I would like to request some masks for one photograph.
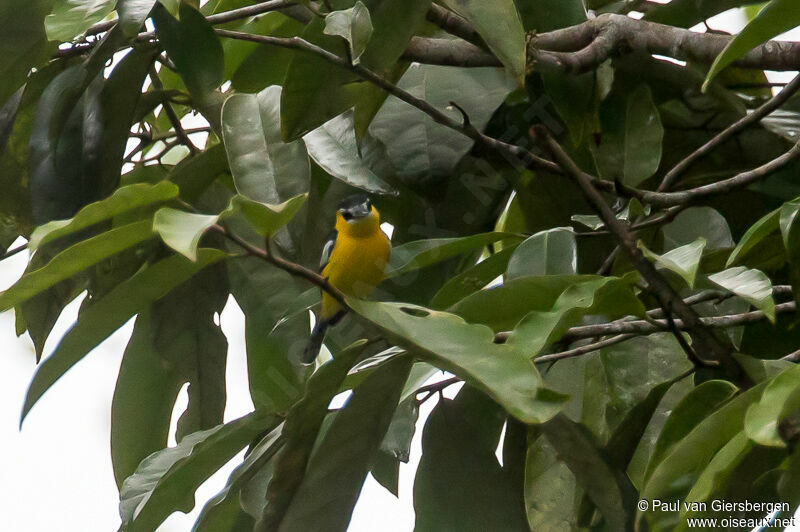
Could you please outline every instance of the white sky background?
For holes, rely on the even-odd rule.
[[[133,324],[128,323],[87,356],[48,391],[29,414],[20,432],[19,417],[26,390],[35,370],[34,351],[27,334],[16,339],[13,312],[0,313],[0,479],[0,529],[22,532],[76,532],[116,530],[119,525],[118,496],[111,468],[109,437],[111,398],[122,354]],[[349,528],[350,532],[406,532],[413,529],[414,517],[412,498],[413,479],[421,452],[420,436],[424,421],[434,404],[433,399],[423,406],[409,464],[401,464],[399,500],[369,477],[357,505]],[[225,415],[226,422],[252,410],[247,384],[242,311],[230,300],[220,320],[229,343],[227,376],[228,400]],[[183,532],[189,530],[204,502],[222,489],[236,459],[199,488],[196,498],[198,504],[191,514],[174,513],[158,530],[164,532]],[[0,290],[7,288],[22,274],[28,256],[22,253],[0,263]],[[79,301],[69,306],[59,320],[46,346],[45,356],[51,352],[57,341],[75,320]],[[715,29],[739,31],[744,19],[737,10],[711,19],[708,24]],[[771,81],[790,81],[793,73],[770,74]],[[185,407],[186,397],[184,389],[175,408],[178,414]],[[800,30],[782,37],[788,40],[800,40]],[[446,395],[452,396],[457,388],[451,387]]]

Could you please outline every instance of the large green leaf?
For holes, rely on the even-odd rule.
[[[388,428],[412,363],[411,357],[397,357],[381,366],[360,385],[353,390],[353,394],[345,406],[336,416],[320,444],[320,451],[312,456],[302,483],[297,491],[281,523],[279,530],[289,532],[297,530],[316,530],[345,531],[370,465]]]
[[[770,321],[775,322],[775,307],[772,284],[769,278],[761,271],[740,266],[707,276],[710,281],[749,302],[764,313]]]
[[[340,386],[345,377],[363,351],[365,342],[361,341],[348,347],[330,362],[324,365],[308,379],[303,397],[291,407],[282,434],[286,441],[285,446],[276,457],[273,476],[267,492],[267,503],[263,519],[268,528],[277,529],[284,517],[303,481],[309,460],[331,400],[339,392]]]
[[[31,69],[46,60],[50,51],[43,23],[45,15],[49,12],[51,5],[49,0],[10,0],[2,2],[0,10],[0,81],[0,105],[4,104],[23,84]]]
[[[749,439],[760,445],[778,447],[785,447],[785,443],[781,438],[778,432],[778,425],[784,412],[793,412],[800,409],[800,366],[795,366],[777,375],[765,388],[760,400],[749,407],[746,413],[744,427],[746,435]]]
[[[510,258],[517,246],[506,246],[500,251],[491,255],[474,266],[451,278],[440,288],[431,300],[430,305],[437,309],[444,309],[453,305],[468,295],[480,290],[503,273],[506,269]]]
[[[780,210],[776,209],[763,216],[747,230],[729,256],[725,266],[728,267],[735,264],[743,258],[768,236],[775,232],[779,229],[779,224]]]
[[[506,279],[511,280],[521,277],[551,275],[567,275],[577,273],[577,245],[574,232],[569,228],[557,228],[540,232],[528,238],[518,246],[509,260],[506,272]]]
[[[600,107],[600,117],[603,128],[600,144],[592,144],[594,157],[600,174],[607,179],[618,179],[630,186],[636,186],[654,174],[659,166],[662,154],[662,141],[664,133],[659,113],[648,85],[642,84],[631,93],[619,94],[615,91]]]
[[[422,180],[439,176],[448,175],[473,144],[472,140],[436,122],[425,113],[392,96],[387,99],[373,120],[369,131],[386,145],[387,151],[399,176]],[[450,105],[451,100],[457,103],[469,116],[471,124],[482,131],[492,115],[513,88],[514,82],[501,70],[490,68],[459,69],[454,67],[414,64],[406,72],[397,84],[400,88],[409,92],[457,120],[462,120],[459,112]]]
[[[174,403],[183,382],[174,368],[166,364],[153,348],[152,337],[157,324],[152,323],[151,312],[141,312],[137,318],[132,335],[126,348],[115,387],[111,411],[111,457],[117,488],[121,487],[124,480],[134,472],[141,461],[150,454],[166,447]]]
[[[421,358],[435,366],[455,374],[481,390],[505,408],[510,414],[527,423],[541,423],[556,414],[563,404],[565,398],[543,387],[540,376],[533,365],[518,348],[507,345],[494,343],[492,331],[485,326],[468,324],[457,316],[402,303],[380,303],[348,299],[348,305],[365,320],[379,327],[391,340],[415,353]]]
[[[742,6],[762,3],[764,0],[715,0],[698,2],[697,0],[673,0],[668,3],[655,6],[645,14],[645,19],[664,24],[687,28],[691,27],[725,11]]]
[[[544,347],[561,337],[568,328],[579,323],[583,316],[595,314],[604,315],[612,319],[628,315],[643,316],[645,311],[643,304],[634,294],[630,283],[625,279],[605,277],[571,286],[560,295],[551,309],[547,311],[532,310],[517,324],[507,342],[517,350],[529,357],[537,356]]]
[[[517,505],[512,485],[497,461],[494,448],[485,442],[485,434],[471,422],[474,413],[458,402],[445,399],[439,402],[426,421],[422,444],[422,458],[418,467],[414,487],[414,508],[416,516],[415,530],[421,531],[460,530],[528,530],[523,508]]]
[[[672,447],[652,473],[640,495],[641,498],[651,501],[656,499],[663,500],[683,500],[697,480],[703,469],[720,449],[742,430],[744,416],[749,405],[758,400],[766,384],[760,383],[730,401],[700,422],[691,431]],[[648,512],[639,515],[646,518],[652,530],[672,530],[677,523],[678,513],[651,508]]]
[[[462,254],[478,250],[488,245],[503,240],[518,241],[522,238],[513,234],[494,232],[486,233],[456,238],[444,238],[413,241],[393,248],[386,274],[387,278],[404,274],[445,260]]]
[[[219,176],[229,172],[225,149],[222,144],[216,144],[193,157],[184,159],[172,169],[169,175],[169,180],[179,186],[181,198],[188,202],[193,203],[210,185]]]
[[[9,309],[64,280],[124,250],[153,237],[151,223],[148,219],[115,228],[73,245],[57,255],[43,267],[28,273],[8,289],[0,294],[0,311]]]
[[[139,208],[170,200],[178,195],[178,187],[165,181],[154,185],[146,184],[135,184],[122,187],[115,191],[113,195],[103,200],[88,205],[79,211],[73,218],[65,220],[56,220],[36,228],[29,239],[28,248],[32,251],[43,245],[62,237],[79,232],[84,229],[100,222],[109,220],[118,215],[132,211]]]
[[[94,24],[100,21],[115,9],[113,0],[56,0],[51,13],[45,17],[44,24],[48,39],[56,41],[70,41],[75,37],[81,35]]]
[[[195,506],[194,493],[197,487],[263,431],[276,427],[280,419],[272,415],[260,413],[252,413],[229,423],[189,435],[175,447],[168,448],[150,455],[140,464],[135,473],[124,481],[120,494],[120,511],[123,529],[133,532],[155,530],[162,521],[174,511],[188,512]]]
[[[226,257],[224,253],[214,250],[202,250],[196,263],[191,262],[180,256],[169,257],[143,270],[120,284],[103,298],[84,310],[78,321],[64,336],[54,352],[38,368],[28,390],[22,412],[23,419],[38,400],[63,374],[78,362],[91,350],[138,312],[154,301],[165,295],[171,290],[191,277],[203,268]]]
[[[340,116],[335,117],[318,128],[306,134],[303,138],[309,154],[314,161],[329,174],[348,184],[371,193],[385,194],[394,193],[393,189],[372,171],[368,165],[362,159],[357,145],[352,112],[348,112]]]
[[[703,88],[707,87],[711,79],[735,60],[743,56],[752,49],[768,40],[789,30],[800,24],[800,14],[795,3],[791,0],[772,0],[725,48],[716,58],[707,75]]]
[[[271,205],[251,200],[241,195],[237,195],[232,198],[229,208],[220,215],[224,217],[229,216],[235,213],[240,213],[256,233],[266,237],[274,235],[292,219],[304,205],[308,194],[299,194],[278,205]]]
[[[172,17],[160,4],[156,4],[153,16],[159,40],[173,62],[190,93],[201,101],[205,101],[209,96],[223,81],[224,63],[224,55],[222,47],[212,27],[201,13],[188,3],[180,3],[180,22]]]
[[[675,248],[662,255],[659,255],[647,249],[640,240],[638,244],[645,256],[654,262],[657,267],[666,269],[675,273],[684,279],[689,287],[693,288],[697,272],[706,242],[704,238],[700,237],[693,243]]]
[[[690,207],[682,212],[670,223],[663,227],[664,247],[665,252],[678,247],[692,243],[701,237],[707,241],[706,249],[711,250],[734,247],[734,243],[728,221],[720,212],[710,207]]]
[[[568,467],[594,504],[599,508],[610,530],[632,530],[635,513],[636,491],[623,471],[610,465],[587,429],[571,420],[564,414],[560,414],[541,426],[541,430],[555,450],[559,457]]]
[[[526,72],[526,39],[521,20],[513,0],[502,0],[490,2],[483,2],[479,0],[445,0],[444,4],[470,22],[485,41],[489,48],[511,72],[520,85],[523,85]]]
[[[326,15],[324,34],[342,37],[348,42],[350,52],[349,56],[353,64],[358,64],[373,33],[371,18],[368,8],[359,0],[358,0],[352,8],[344,10],[334,11]]]

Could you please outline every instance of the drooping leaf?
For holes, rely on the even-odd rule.
[[[703,86],[704,90],[713,78],[726,67],[752,49],[768,40],[789,30],[800,24],[800,17],[795,4],[792,0],[773,0],[738,34],[731,41],[717,57],[708,72]]]
[[[212,27],[201,13],[188,3],[180,3],[180,21],[176,20],[158,3],[152,14],[159,40],[173,62],[191,94],[202,101],[208,99],[210,95],[223,81],[224,61],[223,49]]]
[[[557,228],[540,232],[523,241],[515,250],[509,261],[505,279],[510,280],[521,277],[551,275],[565,275],[577,273],[577,245],[574,233],[570,228]]]
[[[480,429],[469,422],[469,418],[472,413],[456,401],[446,399],[439,402],[427,420],[423,434],[423,453],[414,484],[414,506],[416,517],[415,530],[424,531],[449,530],[528,530],[523,507],[517,505],[512,485],[498,463],[494,453],[495,449],[486,444]]]
[[[200,239],[207,230],[216,224],[219,216],[215,215],[204,215],[191,213],[167,207],[163,207],[156,212],[153,219],[153,231],[159,234],[165,244],[192,261],[197,261],[197,250]]]
[[[50,49],[42,21],[50,10],[51,4],[48,0],[11,0],[3,2],[0,8],[0,66],[0,105],[2,105],[22,86],[32,67],[36,66],[47,60]]]
[[[204,480],[228,461],[255,437],[266,429],[272,429],[281,421],[272,414],[253,413],[223,425],[189,435],[176,446],[152,454],[141,463],[134,474],[124,481],[120,494],[120,511],[123,529],[133,531],[155,530],[162,521],[176,510],[187,512],[194,508],[194,491]]]
[[[120,284],[102,299],[89,307],[83,312],[74,326],[68,331],[55,350],[38,368],[28,389],[22,413],[23,419],[38,400],[64,373],[82,359],[88,352],[125,323],[129,319],[153,301],[161,297],[205,267],[226,257],[225,253],[215,250],[201,250],[197,263],[193,263],[180,256],[169,257],[143,270]]]
[[[310,156],[322,168],[331,175],[350,185],[360,188],[370,193],[389,194],[396,193],[393,189],[372,171],[359,154],[355,133],[352,113],[348,112],[332,119],[303,137]]]
[[[169,180],[179,186],[181,198],[190,203],[194,203],[197,199],[211,184],[218,177],[229,172],[225,149],[222,144],[216,144],[193,157],[184,159],[173,168],[169,174]]]
[[[707,276],[710,281],[744,299],[763,312],[771,322],[775,323],[775,307],[772,284],[769,278],[761,271],[740,266]]]
[[[351,9],[333,11],[325,16],[325,26],[324,33],[341,37],[347,41],[350,49],[350,57],[353,64],[359,64],[361,58],[372,35],[373,29],[369,9],[359,0]]]
[[[133,37],[138,33],[154,5],[157,3],[157,0],[118,0],[116,7],[119,18],[119,23],[124,34],[128,37]]]
[[[526,72],[526,64],[525,35],[520,17],[513,0],[503,0],[491,2],[482,2],[478,0],[446,0],[444,4],[470,22],[485,41],[489,48],[511,72],[520,85],[523,85]]]
[[[668,269],[683,278],[689,287],[693,288],[697,272],[706,242],[704,238],[700,237],[693,243],[675,248],[662,255],[659,255],[647,249],[640,240],[639,247],[648,258],[656,263],[657,267]]]
[[[222,213],[222,216],[229,216],[233,213],[241,213],[255,231],[262,236],[272,236],[292,219],[304,205],[308,194],[299,194],[278,205],[270,205],[249,199],[241,195],[234,196],[228,209]]]
[[[390,424],[380,445],[380,450],[389,454],[393,459],[407,463],[410,458],[410,453],[411,441],[415,431],[415,427],[419,414],[419,404],[415,397],[410,397],[400,402],[393,416]]]
[[[795,366],[779,374],[767,384],[759,401],[749,407],[745,416],[744,425],[744,430],[748,438],[759,445],[777,447],[785,447],[785,443],[781,438],[778,432],[778,425],[784,412],[793,412],[800,409],[800,367]]]
[[[436,309],[445,309],[455,304],[464,297],[481,289],[502,274],[506,269],[511,256],[516,249],[516,245],[506,246],[500,251],[491,255],[474,266],[453,277],[443,285],[431,300],[430,305]]]
[[[362,318],[381,328],[386,335],[399,345],[411,350],[422,359],[462,378],[485,393],[506,409],[510,414],[527,423],[541,423],[556,414],[563,404],[564,397],[542,387],[541,378],[531,362],[518,349],[508,345],[494,343],[492,331],[485,326],[468,324],[458,317],[447,313],[434,311],[421,307],[399,303],[379,303],[353,299],[347,299],[348,306]]]
[[[437,263],[461,254],[481,249],[487,245],[506,239],[510,241],[518,241],[522,238],[512,234],[493,232],[454,238],[427,239],[410,242],[393,248],[386,274],[387,278],[396,276]]]
[[[43,267],[25,275],[8,289],[0,294],[0,310],[6,310],[15,306],[62,281],[128,248],[152,238],[153,234],[150,220],[144,220],[113,229],[73,245],[57,255]]]
[[[710,207],[691,207],[681,212],[671,223],[663,227],[662,231],[664,238],[664,252],[678,247],[692,243],[701,237],[707,241],[706,250],[711,250],[734,247],[734,243],[729,225],[725,217],[718,211]]]
[[[178,195],[178,187],[165,181],[154,185],[144,184],[134,184],[119,188],[113,195],[103,200],[88,205],[79,211],[73,218],[65,220],[56,220],[36,228],[32,234],[27,247],[33,251],[43,245],[65,236],[76,233],[93,225],[138,208],[170,200]]]
[[[353,394],[345,406],[336,416],[320,444],[324,452],[315,453],[309,462],[307,471],[282,520],[279,530],[287,532],[297,530],[316,530],[345,531],[370,465],[388,428],[412,363],[411,357],[397,357],[381,366],[359,386],[353,390]]]

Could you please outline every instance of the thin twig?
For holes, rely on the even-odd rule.
[[[793,95],[800,89],[800,73],[780,92],[771,99],[718,134],[681,161],[666,174],[658,187],[657,191],[662,192],[670,189],[685,172],[695,163],[706,156],[715,149],[746,129],[754,125],[784,104]]]
[[[170,102],[165,101],[161,104],[176,134],[177,139],[189,149],[191,155],[196,155],[199,150],[192,142],[184,130],[179,118],[175,112]],[[156,90],[163,91],[163,85],[156,70],[155,65],[151,65],[150,75],[151,81]]]
[[[0,257],[0,261],[4,260],[16,255],[21,252],[28,248],[26,243],[13,248],[8,250]]]

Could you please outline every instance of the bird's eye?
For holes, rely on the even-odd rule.
[[[351,213],[347,211],[342,211],[342,215],[345,220],[348,221],[352,219],[353,217],[352,213]]]

